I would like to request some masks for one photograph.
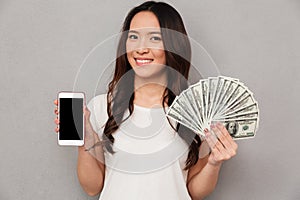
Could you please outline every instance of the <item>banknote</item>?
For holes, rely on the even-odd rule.
[[[217,90],[216,90],[218,82],[218,78],[216,77],[210,77],[212,78],[208,78],[208,87],[209,89],[207,97],[208,95],[208,107],[207,118],[210,119],[211,117],[212,108],[214,107],[215,98]]]
[[[203,139],[204,135],[203,131],[206,128],[210,129],[210,124],[219,122],[224,124],[231,136],[235,139],[251,138],[255,136],[258,128],[259,118],[259,113],[258,102],[255,100],[254,95],[245,84],[238,79],[224,76],[220,76],[216,77],[210,77],[206,79],[202,79],[198,82],[190,86],[176,97],[172,104],[166,112],[166,116],[171,118],[177,122],[182,124],[193,131],[197,134],[199,134]]]
[[[187,119],[174,109],[170,107],[167,112],[168,113],[168,117],[185,126],[190,129],[196,133],[203,134],[201,130],[196,127],[191,123],[189,119]]]
[[[231,136],[235,139],[251,138],[254,137],[258,127],[258,119],[235,119],[231,120],[217,121],[222,123],[228,131]]]
[[[198,82],[200,83],[197,83],[189,87],[189,90],[191,90],[193,94],[195,100],[194,104],[195,103],[200,112],[200,117],[203,125],[205,122],[205,114],[204,109],[205,111],[205,106],[203,100],[204,97],[202,89],[201,81]]]
[[[198,124],[199,122],[201,126],[203,123],[202,117],[199,109],[197,103],[189,104],[188,102],[195,102],[196,101],[194,97],[193,92],[192,90],[186,90],[182,93],[185,97],[186,102],[187,101],[189,101],[184,103],[186,103],[190,105],[190,109],[191,109],[194,115],[192,116],[198,116],[194,119],[198,120]]]
[[[203,130],[200,125],[201,124],[198,124],[195,117],[193,119],[193,114],[189,113],[188,110],[188,106],[185,101],[185,99],[183,99],[181,95],[180,95],[176,97],[173,103],[170,107],[167,112],[170,117],[175,120],[175,121],[180,122],[180,119],[183,123],[182,124],[189,128],[193,129],[195,131],[196,129],[199,133],[200,130],[202,132]]]

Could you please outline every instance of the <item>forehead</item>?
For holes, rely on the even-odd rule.
[[[136,14],[131,21],[130,26],[130,30],[139,29],[146,29],[144,28],[151,29],[159,29],[160,27],[159,22],[157,18],[152,12],[148,11],[143,11]]]

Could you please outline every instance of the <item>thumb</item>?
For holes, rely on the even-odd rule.
[[[85,105],[83,110],[85,118],[88,119],[90,118],[90,112],[88,108],[87,109],[87,105],[86,107]]]
[[[91,114],[88,108],[86,107],[88,106],[84,106],[84,110],[82,111],[84,111],[85,121],[86,125],[90,126],[91,125],[90,122],[90,114]]]

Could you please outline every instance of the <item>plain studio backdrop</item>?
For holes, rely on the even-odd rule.
[[[95,199],[99,197],[88,197],[80,187],[76,173],[77,151],[76,147],[58,147],[54,129],[54,106],[53,101],[60,90],[73,90],[82,63],[92,49],[100,43],[99,51],[103,54],[114,57],[115,51],[113,45],[106,47],[105,41],[113,41],[112,36],[120,31],[122,22],[128,11],[143,1],[91,0],[50,0],[0,0],[0,118],[1,128],[0,151],[1,155],[0,176],[0,200],[17,200],[42,199],[46,200],[61,199],[67,200],[84,199]],[[250,88],[259,103],[260,113],[260,125],[256,138],[238,141],[238,155],[228,162],[224,163],[216,189],[207,199],[211,200],[260,199],[285,200],[300,199],[300,162],[299,149],[300,131],[299,127],[300,117],[299,101],[300,77],[300,0],[257,0],[249,1],[227,0],[202,0],[196,1],[172,0],[167,2],[176,8],[183,17],[189,36],[202,45],[213,59],[218,68],[220,74],[238,78]],[[91,74],[91,82],[82,83],[77,89],[88,86],[94,81],[99,79],[99,74]],[[109,80],[109,73],[104,74],[99,82]],[[91,98],[91,92],[87,91],[87,101]],[[106,64],[101,68],[111,70]],[[100,70],[102,63],[97,63]],[[90,88],[92,92],[96,88]]]

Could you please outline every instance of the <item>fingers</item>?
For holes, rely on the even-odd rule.
[[[58,118],[55,118],[54,121],[55,124],[57,125],[55,129],[54,129],[57,134],[59,131],[59,127],[58,126],[60,122]]]
[[[86,126],[90,126],[90,112],[86,106],[85,105],[83,109],[85,120],[85,122]]]
[[[224,142],[225,148],[226,146],[228,150],[229,148],[235,156],[238,147],[237,143],[233,140],[226,128],[220,123],[217,123],[216,126],[220,134],[220,137],[218,136],[221,141]]]
[[[207,130],[206,135],[206,139],[212,151],[212,152],[220,154],[225,154],[226,152],[226,150],[224,146],[221,141],[218,140],[218,139],[212,131],[212,129],[209,133]]]
[[[59,132],[59,128],[57,126],[55,129],[56,134],[57,133]]]
[[[84,106],[84,107],[83,111],[86,118],[89,119],[90,117],[90,112],[87,107],[88,106]]]
[[[57,125],[55,129],[54,129],[57,134],[59,131],[59,126],[58,128],[59,122],[60,124],[58,117],[57,119],[58,111],[58,106],[57,108],[58,104],[58,100],[56,99],[55,98],[54,103],[56,106],[54,110],[55,115],[56,113],[56,118],[54,119],[54,123]]]
[[[226,133],[221,132],[223,131],[219,129],[219,126],[213,125],[211,125],[211,129],[212,131],[218,138],[226,150],[227,149],[231,149],[232,147],[230,139],[232,140],[232,139],[227,137],[225,134]]]
[[[94,133],[94,130],[90,122],[90,112],[88,108],[86,107],[88,106],[84,106],[83,111],[84,111],[85,123],[85,128],[86,134],[90,134]]]
[[[59,125],[59,119],[57,118],[54,120],[55,124]]]
[[[206,140],[211,149],[211,153],[209,157],[208,162],[209,163],[212,165],[216,166],[221,164],[227,157],[227,155],[225,155],[224,147],[220,141],[210,132],[207,130],[205,131],[206,139]]]
[[[58,99],[55,99],[54,102],[55,105],[58,105]]]
[[[54,108],[54,112],[55,114],[58,115],[59,111],[58,113],[58,107],[57,106]],[[56,117],[54,120],[55,124],[57,124],[58,126],[59,122],[59,121],[57,117],[59,117],[57,116]],[[55,106],[56,105],[58,105],[58,103],[57,99],[55,100],[54,101]]]
[[[54,103],[56,106],[54,110],[54,112],[57,116],[58,114],[58,106],[57,108],[58,104],[58,99],[56,99],[55,98]]]
[[[219,123],[219,124],[211,126],[211,130],[209,132],[206,128],[205,134],[206,136],[206,140],[211,149],[211,158],[210,160],[212,164],[217,164],[229,159],[236,155],[237,148],[237,144],[235,143],[226,129],[223,125]]]
[[[205,132],[206,140],[210,148],[211,149],[215,148],[215,146],[218,141],[218,140],[215,135],[214,135],[206,129],[203,131]]]

